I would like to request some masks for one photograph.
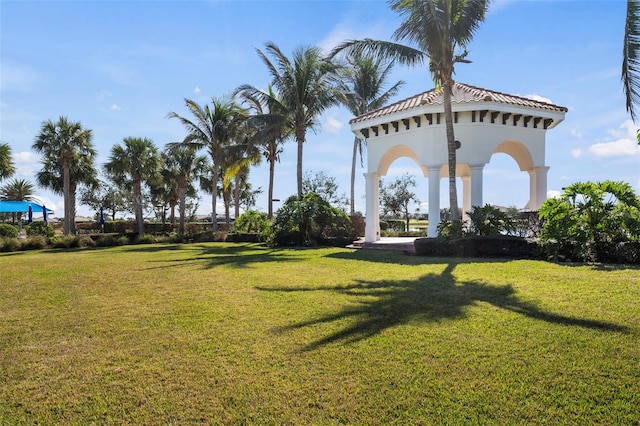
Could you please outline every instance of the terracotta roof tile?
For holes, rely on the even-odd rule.
[[[540,109],[557,112],[568,112],[567,108],[551,104],[522,97],[484,89],[469,85],[456,82],[453,89],[453,97],[452,102],[456,104],[476,102],[493,102]],[[351,119],[350,124],[364,121],[398,112],[412,109],[422,105],[440,105],[444,102],[441,89],[431,89],[431,90],[421,93],[370,112]]]

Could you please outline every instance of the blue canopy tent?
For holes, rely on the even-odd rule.
[[[27,201],[8,201],[0,200],[0,213],[29,213],[31,210],[31,213],[42,213],[45,218],[47,214],[54,213],[52,210],[48,209],[43,205],[40,205],[36,203]]]

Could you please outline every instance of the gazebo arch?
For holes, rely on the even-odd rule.
[[[537,209],[546,198],[548,168],[545,164],[545,131],[554,127],[564,119],[567,108],[516,96],[488,90],[456,82],[453,89],[452,106],[456,139],[458,144],[456,176],[461,178],[463,185],[463,211],[469,211],[473,205],[482,205],[482,183],[483,169],[494,153],[504,153],[515,159],[521,171],[528,171],[530,182],[530,198],[526,208]],[[379,239],[379,178],[386,174],[392,162],[401,157],[408,157],[416,161],[429,183],[429,220],[428,237],[436,237],[440,207],[440,179],[448,176],[448,159],[442,94],[440,90],[433,89],[355,118],[350,121],[352,131],[359,137],[367,140],[366,205],[366,217],[365,242],[373,242]]]
[[[413,150],[409,147],[405,145],[395,145],[384,152],[382,156],[379,160],[376,170],[379,175],[382,176],[386,175],[392,163],[398,159],[403,158],[409,158],[413,160],[416,164],[416,165],[420,166],[420,161],[418,157]]]

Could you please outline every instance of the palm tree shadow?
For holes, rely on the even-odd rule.
[[[544,310],[530,302],[523,301],[518,298],[512,285],[496,286],[475,281],[469,281],[458,283],[452,274],[456,263],[450,263],[441,274],[428,274],[416,280],[380,281],[360,281],[348,286],[304,288],[258,288],[265,291],[332,291],[353,296],[357,301],[357,305],[345,308],[342,311],[283,327],[279,331],[287,331],[351,318],[349,326],[306,345],[301,351],[310,351],[334,342],[352,343],[377,335],[386,329],[411,322],[438,322],[444,320],[462,319],[466,317],[467,308],[480,302],[485,302],[499,308],[514,312],[534,319],[556,324],[575,326],[604,331],[627,332],[627,327],[603,321],[572,317]]]

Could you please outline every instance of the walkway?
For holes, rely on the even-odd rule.
[[[384,250],[402,251],[408,254],[415,254],[414,242],[417,237],[383,237],[379,240],[374,242],[365,242],[364,237],[363,237],[346,247],[351,248],[361,249]]]

